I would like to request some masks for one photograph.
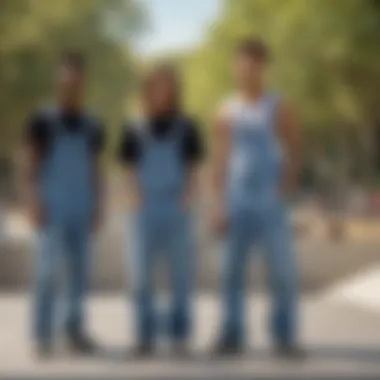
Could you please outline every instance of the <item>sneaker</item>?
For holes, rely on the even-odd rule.
[[[276,346],[275,352],[276,356],[282,359],[291,360],[302,360],[306,358],[306,353],[304,349],[296,344],[280,344]]]
[[[188,357],[190,354],[189,346],[187,341],[176,341],[174,342],[173,342],[171,347],[173,354],[177,357]]]
[[[53,355],[53,347],[51,343],[49,342],[38,342],[35,348],[35,353],[38,359],[46,360],[47,359],[51,358]]]
[[[98,351],[98,347],[94,340],[87,336],[82,334],[70,334],[72,335],[68,335],[68,345],[70,350],[75,353],[87,355],[91,355]]]
[[[152,356],[154,353],[154,348],[153,344],[144,342],[145,343],[140,343],[134,348],[132,352],[132,356],[137,359],[147,358]]]
[[[220,340],[222,341],[218,342],[214,349],[214,354],[217,356],[236,356],[241,355],[244,351],[244,347],[242,343],[235,341],[237,342],[230,342],[226,340]]]

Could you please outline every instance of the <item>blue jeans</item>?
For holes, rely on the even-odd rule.
[[[273,338],[277,343],[286,344],[294,341],[296,332],[297,300],[296,271],[294,263],[291,235],[288,218],[284,205],[280,204],[274,204],[264,209],[259,207],[251,209],[235,207],[230,212],[223,272],[224,312],[223,339],[233,344],[242,344],[245,336],[244,325],[244,318],[245,314],[244,305],[244,273],[248,263],[248,256],[253,245],[258,243],[262,246],[268,274],[269,283],[273,299],[271,326]]]
[[[86,291],[87,277],[89,264],[88,261],[88,252],[89,234],[87,230],[83,228],[73,228],[69,225],[60,227],[51,225],[45,227],[39,232],[36,268],[36,281],[34,319],[34,335],[38,342],[49,342],[52,338],[54,327],[57,293],[60,276],[59,272],[63,263],[66,270],[65,283],[67,284],[68,300],[68,306],[66,324],[66,332],[73,335],[82,333],[84,314],[84,299]]]
[[[158,212],[142,210],[135,218],[136,231],[135,238],[137,243],[134,253],[134,290],[136,313],[136,325],[138,342],[152,343],[159,329],[160,319],[157,314],[154,280],[156,267],[159,259],[164,257],[169,267],[171,290],[171,298],[169,314],[165,322],[170,337],[175,340],[185,340],[190,332],[191,312],[192,260],[192,242],[189,224],[189,216],[178,210]]]

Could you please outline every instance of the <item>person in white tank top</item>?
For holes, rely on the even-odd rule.
[[[300,147],[298,130],[293,110],[276,96],[265,89],[264,81],[268,55],[265,45],[259,39],[246,39],[239,44],[235,58],[235,70],[238,93],[224,102],[217,115],[212,131],[213,155],[213,186],[215,203],[211,223],[214,233],[225,236],[226,240],[223,277],[223,302],[224,310],[222,330],[215,349],[218,354],[235,354],[241,352],[244,347],[245,330],[244,325],[244,270],[247,264],[248,254],[254,245],[260,244],[264,252],[273,297],[272,334],[276,347],[276,352],[282,356],[294,358],[302,357],[302,352],[297,341],[297,275],[293,259],[292,241],[286,204],[296,185]]]

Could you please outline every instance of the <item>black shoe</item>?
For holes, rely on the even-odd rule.
[[[215,346],[214,353],[217,356],[236,356],[241,355],[244,351],[244,346],[241,342],[235,341],[236,342],[231,342],[224,340],[222,340]]]
[[[306,358],[306,354],[305,350],[301,347],[295,344],[280,344],[276,346],[275,352],[276,356],[282,359],[289,360],[302,360]]]
[[[35,350],[36,355],[38,359],[45,360],[50,359],[53,355],[53,347],[51,343],[49,342],[40,342],[38,343],[37,344]]]
[[[132,356],[137,359],[141,359],[151,357],[154,353],[154,348],[153,344],[149,343],[140,343],[133,349],[132,353]]]
[[[98,351],[98,347],[94,340],[87,336],[83,334],[69,334],[68,337],[68,346],[70,350],[74,353],[76,353],[86,355],[91,355],[97,352]]]
[[[174,341],[172,344],[171,349],[173,354],[177,357],[181,357],[181,358],[190,356],[190,350],[187,341]]]

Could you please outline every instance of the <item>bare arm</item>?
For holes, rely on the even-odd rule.
[[[139,206],[141,201],[141,195],[140,186],[137,174],[133,167],[129,167],[126,171],[127,175],[127,184],[128,182],[127,190],[128,208],[132,211],[136,210]]]
[[[104,186],[105,182],[103,169],[102,154],[106,145],[106,137],[104,133],[104,126],[100,123],[98,121],[95,129],[94,127],[91,144],[92,143],[93,184],[94,198],[94,205],[92,225],[93,232],[98,232],[102,224],[104,219],[105,207],[104,203],[105,201],[105,190]]]
[[[279,105],[277,116],[278,134],[280,140],[284,151],[285,163],[282,182],[281,185],[281,192],[285,197],[289,195],[294,191],[297,184],[300,166],[301,148],[301,140],[300,131],[296,115],[295,110],[285,103]]]
[[[226,176],[229,151],[229,126],[226,118],[222,113],[217,116],[212,127],[212,148],[211,146],[212,154],[212,195],[217,205],[222,204],[225,191]]]
[[[30,142],[25,142],[22,148],[23,184],[24,182],[23,192],[28,210],[29,216],[32,224],[36,227],[41,226],[44,222],[45,216],[42,209],[42,203],[38,191],[38,173],[40,165],[40,153],[36,147]]]
[[[183,205],[185,209],[187,209],[192,206],[193,203],[198,199],[199,193],[199,188],[200,182],[199,178],[200,174],[200,166],[197,164],[191,167],[188,172],[188,175],[186,187],[183,201]]]
[[[92,229],[93,227],[94,232],[97,232],[101,225],[103,221],[104,215],[104,208],[105,210],[104,203],[105,198],[104,189],[104,180],[101,160],[99,156],[95,156],[93,161],[94,173],[94,195],[95,199],[94,210],[93,224]]]
[[[197,201],[200,194],[200,177],[202,164],[205,154],[205,149],[202,137],[199,130],[197,121],[188,117],[187,121],[188,123],[186,131],[185,129],[186,134],[184,136],[182,150],[182,158],[185,164],[186,175],[187,173],[185,192],[183,198],[183,205],[185,209],[189,208]]]
[[[225,191],[227,168],[230,145],[230,130],[228,120],[222,111],[216,118],[213,124],[211,137],[212,141],[211,148],[212,157],[211,166],[212,171],[211,175],[212,187],[211,191],[212,201],[214,205],[213,209],[212,228],[217,234],[224,233],[227,226],[227,217],[225,209],[224,199]]]

